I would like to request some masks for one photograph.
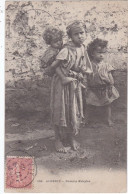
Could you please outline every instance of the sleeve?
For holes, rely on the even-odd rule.
[[[68,61],[69,57],[68,54],[69,56],[68,51],[68,49],[67,48],[63,48],[56,57],[56,59],[64,61]]]
[[[111,71],[115,70],[113,66],[107,63],[102,62],[99,67],[98,71],[101,78],[101,79],[106,81],[107,83],[111,84],[115,83],[114,82],[111,72]]]
[[[41,67],[44,68],[50,65],[52,65],[50,64],[54,61],[57,54],[57,50],[54,50],[50,48],[48,48],[45,52],[41,59]]]

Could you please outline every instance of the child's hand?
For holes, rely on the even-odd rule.
[[[83,80],[84,77],[83,77],[82,73],[78,73],[77,76],[78,80]]]
[[[66,78],[62,79],[62,84],[65,85],[73,81],[76,81],[77,79],[69,77],[64,77]]]

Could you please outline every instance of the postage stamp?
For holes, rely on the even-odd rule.
[[[7,190],[9,188],[29,188],[31,189],[33,185],[32,186],[32,182],[34,174],[34,158],[32,157],[24,157],[8,156],[6,160],[6,186]]]

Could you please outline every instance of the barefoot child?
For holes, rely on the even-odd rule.
[[[111,103],[119,97],[119,94],[117,90],[114,86],[114,80],[112,75],[112,71],[116,70],[109,64],[103,61],[104,57],[105,52],[106,54],[107,48],[107,41],[103,40],[96,38],[98,39],[93,40],[88,46],[88,54],[92,63],[93,73],[93,75],[89,76],[88,85],[88,90],[86,98],[86,103],[90,105],[99,106],[103,106],[106,108],[107,112],[107,121],[109,126],[112,126],[113,124],[111,116]]]
[[[78,134],[79,129],[81,121],[83,117],[83,110],[82,87],[86,88],[87,74],[92,72],[91,64],[86,51],[85,47],[83,43],[85,39],[85,29],[83,23],[79,21],[75,21],[67,27],[67,33],[70,40],[63,48],[56,57],[56,59],[51,66],[57,70],[53,77],[52,86],[51,104],[52,116],[52,122],[55,129],[56,134],[56,138],[55,147],[58,152],[66,152],[64,142],[63,135],[63,131],[66,135],[65,138],[70,145],[76,151],[79,147],[79,143],[77,143],[75,139],[75,135]]]
[[[53,61],[54,62],[57,55],[62,47],[63,43],[63,32],[60,30],[56,28],[52,27],[47,27],[49,28],[46,28],[43,34],[43,38],[45,41],[49,46],[47,50],[45,52],[41,60],[41,69],[43,69],[44,73],[44,75],[49,75],[47,76],[53,77],[53,81],[52,84],[53,85],[54,81],[56,76],[54,76],[55,72],[55,68],[56,67],[52,66]],[[54,125],[54,123],[52,123],[52,127],[54,128],[55,134],[55,142],[56,150],[60,152],[66,152],[67,150],[67,148],[64,148],[62,145],[61,138],[62,140],[62,135],[65,135],[61,133],[62,129],[57,125]],[[53,95],[54,91],[52,86],[51,87],[51,105],[52,109],[51,112],[53,112],[53,106],[54,102],[53,101]]]

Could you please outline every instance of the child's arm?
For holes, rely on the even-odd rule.
[[[53,76],[55,72],[55,69],[59,66],[60,62],[59,60],[55,60],[54,63],[53,61],[51,65],[47,67],[45,71],[46,75]]]
[[[61,61],[57,59],[58,60],[56,60],[51,64],[51,68],[57,68],[59,65]]]
[[[56,71],[57,75],[61,78],[61,80],[65,79],[66,76],[63,74],[60,67],[57,67],[55,71]]]
[[[55,71],[56,71],[57,75],[59,76],[61,80],[63,85],[65,85],[71,82],[77,80],[74,78],[70,77],[66,77],[61,70],[60,66],[59,68],[58,66]]]

